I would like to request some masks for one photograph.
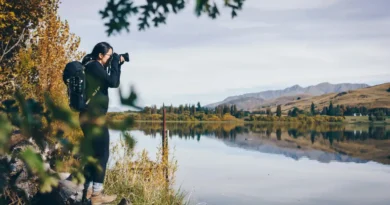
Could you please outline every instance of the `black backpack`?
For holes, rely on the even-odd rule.
[[[63,72],[63,80],[67,87],[67,92],[69,103],[70,108],[75,111],[79,112],[85,110],[89,102],[89,99],[87,99],[86,87],[86,83],[85,66],[93,60],[90,60],[84,64],[78,61],[74,61],[67,63]],[[99,88],[91,95],[94,96],[99,89]]]

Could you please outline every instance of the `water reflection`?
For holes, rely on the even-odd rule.
[[[327,162],[334,161],[363,163],[369,161],[374,161],[386,164],[390,164],[390,128],[385,126],[358,125],[328,124],[318,125],[290,124],[274,124],[270,123],[262,124],[241,124],[219,123],[167,123],[167,127],[170,137],[177,136],[182,139],[200,141],[201,137],[217,138],[223,141],[226,145],[231,146],[268,153],[279,154],[298,160],[304,157],[322,162]],[[145,135],[154,136],[154,137],[162,132],[162,128],[160,123],[138,123],[133,129],[142,131]]]

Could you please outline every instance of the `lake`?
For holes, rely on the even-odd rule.
[[[187,198],[191,199],[191,204],[222,204],[226,205],[247,204],[268,204],[272,205],[283,204],[313,204],[336,205],[359,204],[386,205],[390,204],[390,128],[385,126],[355,125],[325,125],[309,126],[297,124],[292,125],[274,124],[240,124],[218,123],[188,124],[182,123],[168,123],[170,155],[178,161],[178,169],[176,175],[176,187],[187,192]],[[156,156],[157,147],[161,145],[161,136],[162,128],[160,123],[138,123],[130,132],[137,141],[136,151],[147,149],[152,159]],[[120,132],[111,131],[111,142],[115,143],[120,137]]]

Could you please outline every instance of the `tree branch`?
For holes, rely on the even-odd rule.
[[[0,58],[0,63],[6,54],[7,54],[19,44],[24,37],[25,29],[26,28],[24,28],[17,42],[7,51],[7,50],[9,43],[9,41],[5,48],[3,53]]]

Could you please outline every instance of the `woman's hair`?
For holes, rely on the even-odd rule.
[[[90,55],[92,59],[97,60],[99,58],[99,54],[102,53],[104,55],[106,55],[111,48],[113,50],[112,46],[109,43],[105,42],[101,42],[97,44],[96,44],[94,48],[93,49],[92,53]]]

